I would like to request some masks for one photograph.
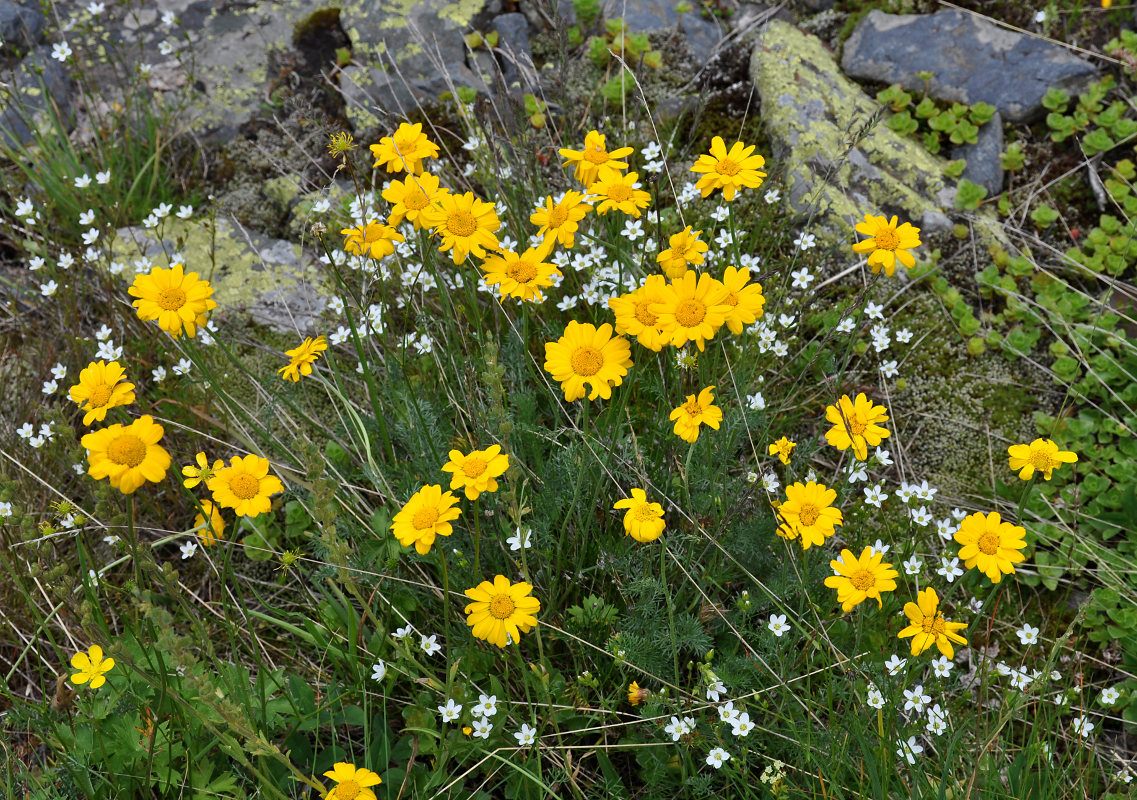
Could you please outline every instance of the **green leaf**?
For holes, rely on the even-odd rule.
[[[972,182],[967,179],[964,179],[959,182],[957,193],[955,200],[955,208],[962,210],[972,210],[977,209],[988,193],[986,188]]]
[[[1052,88],[1046,92],[1042,100],[1042,105],[1047,109],[1051,111],[1064,111],[1070,100],[1068,93],[1062,89]]]
[[[1016,171],[1022,168],[1025,162],[1025,156],[1023,152],[1021,143],[1015,142],[1007,146],[1001,157],[1001,163],[1004,170],[1011,171]]]
[[[992,119],[997,109],[991,105],[982,101],[970,107],[969,116],[972,122],[978,126],[984,125]]]
[[[912,118],[908,111],[903,111],[893,115],[887,120],[886,124],[888,128],[901,135],[908,135],[914,133],[918,129],[919,124],[916,120]]]
[[[1082,142],[1083,149],[1087,155],[1093,155],[1110,150],[1115,146],[1115,142],[1109,136],[1104,129],[1098,128],[1083,137]]]
[[[1044,229],[1049,227],[1058,219],[1060,215],[1058,211],[1046,204],[1040,204],[1031,214],[1031,218],[1037,227]]]

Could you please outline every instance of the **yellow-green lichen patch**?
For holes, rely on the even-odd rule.
[[[796,213],[808,213],[811,209],[847,235],[853,223],[867,212],[892,209],[918,221],[925,212],[950,210],[952,193],[942,178],[945,161],[928,153],[917,142],[899,136],[881,123],[878,104],[841,73],[838,64],[821,40],[777,19],[769,24],[756,46],[751,61],[751,75],[762,104],[762,114],[775,149],[774,157],[784,163],[788,201]]]
[[[247,313],[253,320],[279,330],[310,331],[326,302],[327,278],[313,254],[294,243],[273,239],[247,230],[226,220],[217,220],[215,228],[210,221],[194,222],[168,219],[161,239],[153,232],[138,227],[119,230],[113,248],[113,258],[128,263],[145,255],[156,266],[166,266],[171,255],[180,251],[186,271],[196,272],[213,284],[219,314],[234,312]]]

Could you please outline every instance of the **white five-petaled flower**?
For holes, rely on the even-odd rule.
[[[531,745],[535,742],[537,730],[526,723],[522,724],[520,731],[513,733],[520,746],[527,746]]]
[[[923,752],[923,747],[917,743],[915,736],[907,738],[909,740],[899,742],[896,752],[897,756],[906,759],[910,765],[915,765],[915,756]]]
[[[1081,714],[1074,719],[1072,726],[1073,731],[1081,738],[1088,738],[1094,729],[1096,725]]]
[[[517,528],[515,535],[507,538],[506,541],[512,551],[517,551],[523,549],[529,549],[532,545],[531,535],[532,531],[527,527],[523,532],[521,528]]]
[[[883,492],[880,484],[864,488],[864,493],[867,503],[876,507],[880,508],[883,501],[887,499],[889,495]]]
[[[814,279],[814,277],[807,268],[803,268],[791,272],[792,284],[792,288],[808,289],[809,285]]]
[[[774,614],[770,617],[767,628],[779,638],[791,629],[791,626],[787,624],[787,616]]]
[[[184,560],[193,557],[197,551],[198,547],[197,543],[191,540],[184,543],[180,546],[181,558]]]
[[[1021,644],[1026,645],[1035,644],[1038,640],[1039,628],[1032,626],[1028,623],[1024,623],[1022,627],[1015,632]]]
[[[479,703],[473,707],[472,713],[478,716],[487,717],[495,716],[497,712],[497,699],[496,695],[491,695],[479,694]]]
[[[472,735],[478,738],[487,739],[492,731],[492,723],[485,717],[481,717],[473,721],[472,726]]]
[[[65,62],[73,52],[66,41],[53,44],[51,54],[52,58],[60,62]]]
[[[949,559],[945,556],[941,556],[941,566],[935,571],[950,583],[954,582],[955,578],[964,574],[962,569],[959,566],[959,560],[956,556]]]
[[[718,770],[724,763],[730,759],[730,754],[721,747],[716,747],[707,754],[706,763]]]
[[[874,685],[870,685],[866,694],[866,701],[869,706],[876,709],[881,709],[885,704],[885,698],[878,688]]]
[[[915,554],[903,562],[903,566],[906,574],[911,575],[918,575],[922,569],[923,563]]]
[[[748,736],[749,732],[754,729],[755,725],[750,719],[748,713],[742,712],[735,717],[731,722],[733,735],[744,737]]]
[[[884,664],[890,675],[895,675],[905,666],[907,659],[905,658],[901,658],[894,653]]]
[[[942,655],[932,660],[931,664],[933,668],[934,674],[938,677],[948,677],[955,664],[945,656]]]
[[[816,246],[816,238],[814,234],[802,232],[798,234],[793,243],[795,247],[799,248],[800,250],[804,251]]]
[[[1116,703],[1120,696],[1120,691],[1115,687],[1109,687],[1103,690],[1099,698],[1100,703],[1105,706],[1111,706]]]
[[[455,703],[454,699],[450,698],[444,706],[438,706],[437,708],[441,716],[443,722],[450,722],[458,719],[462,709],[462,705]]]
[[[442,650],[442,646],[437,641],[437,635],[429,635],[431,636],[420,635],[420,647],[427,656],[431,656]]]
[[[906,699],[903,710],[913,710],[917,713],[923,713],[926,704],[931,702],[932,698],[930,696],[923,693],[923,688],[921,684],[917,684],[912,690],[904,690],[904,695]]]
[[[373,670],[371,678],[377,682],[382,681],[387,673],[387,666],[383,660],[378,660],[373,666]]]

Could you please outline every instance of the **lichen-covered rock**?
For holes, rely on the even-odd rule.
[[[703,17],[695,10],[679,15],[675,10],[676,0],[607,0],[603,7],[605,18],[622,18],[630,31],[634,33],[665,30],[681,32],[698,63],[703,65],[708,60],[722,37],[722,31],[716,23]],[[701,3],[690,3],[693,9],[700,9]]]
[[[1097,68],[1067,50],[1037,37],[1026,36],[1002,29],[979,16],[955,9],[947,9],[928,15],[893,15],[874,10],[864,17],[844,44],[842,66],[847,75],[862,79],[901,84],[908,90],[927,91],[934,98],[971,105],[982,101],[996,107],[1005,119],[1015,123],[1029,121],[1042,114],[1041,100],[1049,88],[1058,87],[1076,95],[1098,76]],[[919,73],[932,72],[932,78],[926,83]]]
[[[931,233],[949,222],[943,212],[951,208],[955,190],[946,186],[943,177],[945,161],[928,153],[916,140],[899,136],[881,122],[879,104],[841,73],[835,59],[821,40],[779,20],[772,20],[759,37],[751,59],[750,74],[761,103],[761,113],[773,147],[773,169],[784,170],[787,199],[791,212],[803,216],[810,214],[842,235],[852,234],[852,225],[866,214],[896,214]]]
[[[435,101],[442,92],[465,85],[485,89],[465,64],[464,29],[484,5],[484,0],[380,0],[346,0],[342,3],[341,23],[352,43],[355,66],[347,68],[341,77],[341,88],[349,118],[357,129],[389,125],[392,118],[413,112],[422,104]]]
[[[69,132],[75,126],[72,101],[73,84],[64,66],[51,58],[51,47],[42,44],[28,54],[10,77],[0,77],[0,137],[6,145],[14,147],[32,142],[36,131],[49,131],[59,125]]]
[[[317,332],[319,316],[326,305],[326,275],[314,252],[287,241],[271,238],[246,229],[225,219],[217,219],[215,225],[208,220],[183,221],[169,218],[161,239],[154,231],[139,227],[118,229],[112,258],[129,262],[146,255],[161,267],[167,263],[164,254],[182,253],[186,270],[196,272],[213,284],[219,314],[242,313],[255,322],[277,331],[310,334]]]
[[[26,52],[40,43],[43,37],[45,18],[38,4],[13,2],[15,0],[0,0],[0,42],[4,49]]]

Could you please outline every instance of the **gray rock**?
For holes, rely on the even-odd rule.
[[[937,222],[952,205],[955,192],[943,182],[944,159],[929,154],[914,138],[900,136],[876,120],[880,105],[841,73],[834,57],[821,40],[779,20],[772,20],[763,31],[751,56],[750,75],[759,98],[762,117],[774,152],[768,154],[768,172],[784,173],[784,194],[790,213],[801,218],[813,217],[826,230],[846,239],[852,232],[852,225],[863,219],[863,214],[895,214],[908,221],[926,220]]]
[[[836,0],[799,0],[800,4],[805,10],[813,12],[818,12],[831,10],[836,5]]]
[[[1065,49],[1033,37],[1006,31],[975,15],[949,8],[930,15],[893,15],[874,10],[864,17],[845,43],[841,63],[846,74],[856,78],[901,84],[908,89],[923,91],[925,84],[918,74],[923,71],[933,73],[928,92],[935,98],[969,104],[985,102],[995,106],[1008,122],[1026,122],[1042,115],[1041,99],[1050,87],[1061,88],[1076,95],[1098,76],[1097,68]]]
[[[954,147],[952,155],[954,159],[966,159],[966,165],[961,177],[986,188],[992,197],[1001,193],[1004,180],[1004,172],[1001,159],[1004,143],[1004,133],[1001,115],[996,112],[992,119],[986,124],[980,127],[976,143]]]
[[[154,231],[139,227],[119,228],[113,247],[114,257],[129,263],[141,256],[151,257],[156,265],[165,266],[165,254],[180,249],[184,256],[185,268],[212,282],[219,315],[239,313],[276,331],[312,334],[320,329],[320,316],[331,290],[327,283],[327,270],[320,264],[314,251],[251,231],[230,220],[218,218],[215,231],[210,220],[171,221],[165,230],[165,239],[158,239]]]
[[[655,30],[681,30],[687,41],[695,58],[700,65],[706,63],[722,36],[722,31],[716,23],[700,16],[697,10],[700,6],[699,2],[689,3],[696,9],[681,16],[674,9],[678,0],[606,0],[603,9],[605,18],[622,18],[632,34]]]
[[[35,131],[50,131],[58,121],[69,133],[74,126],[73,83],[64,65],[51,58],[51,47],[43,44],[31,52],[19,65],[10,80],[0,81],[10,85],[0,90],[0,136],[9,147],[33,142]]]
[[[533,93],[539,90],[539,81],[532,57],[528,29],[528,21],[522,13],[508,13],[496,17],[491,24],[499,36],[496,52],[501,64],[502,76],[506,87],[513,89],[515,82],[521,94]]]
[[[39,44],[43,37],[45,18],[38,5],[25,5],[8,0],[0,0],[0,41],[5,49],[11,48],[19,52],[26,52]]]
[[[453,91],[464,86],[473,88],[483,93],[489,93],[486,83],[462,62],[442,64],[438,72],[409,81],[406,76],[382,67],[347,67],[340,74],[340,90],[345,102],[345,112],[357,130],[373,127],[393,127],[399,117],[408,115],[423,107],[435,103],[444,92]]]

